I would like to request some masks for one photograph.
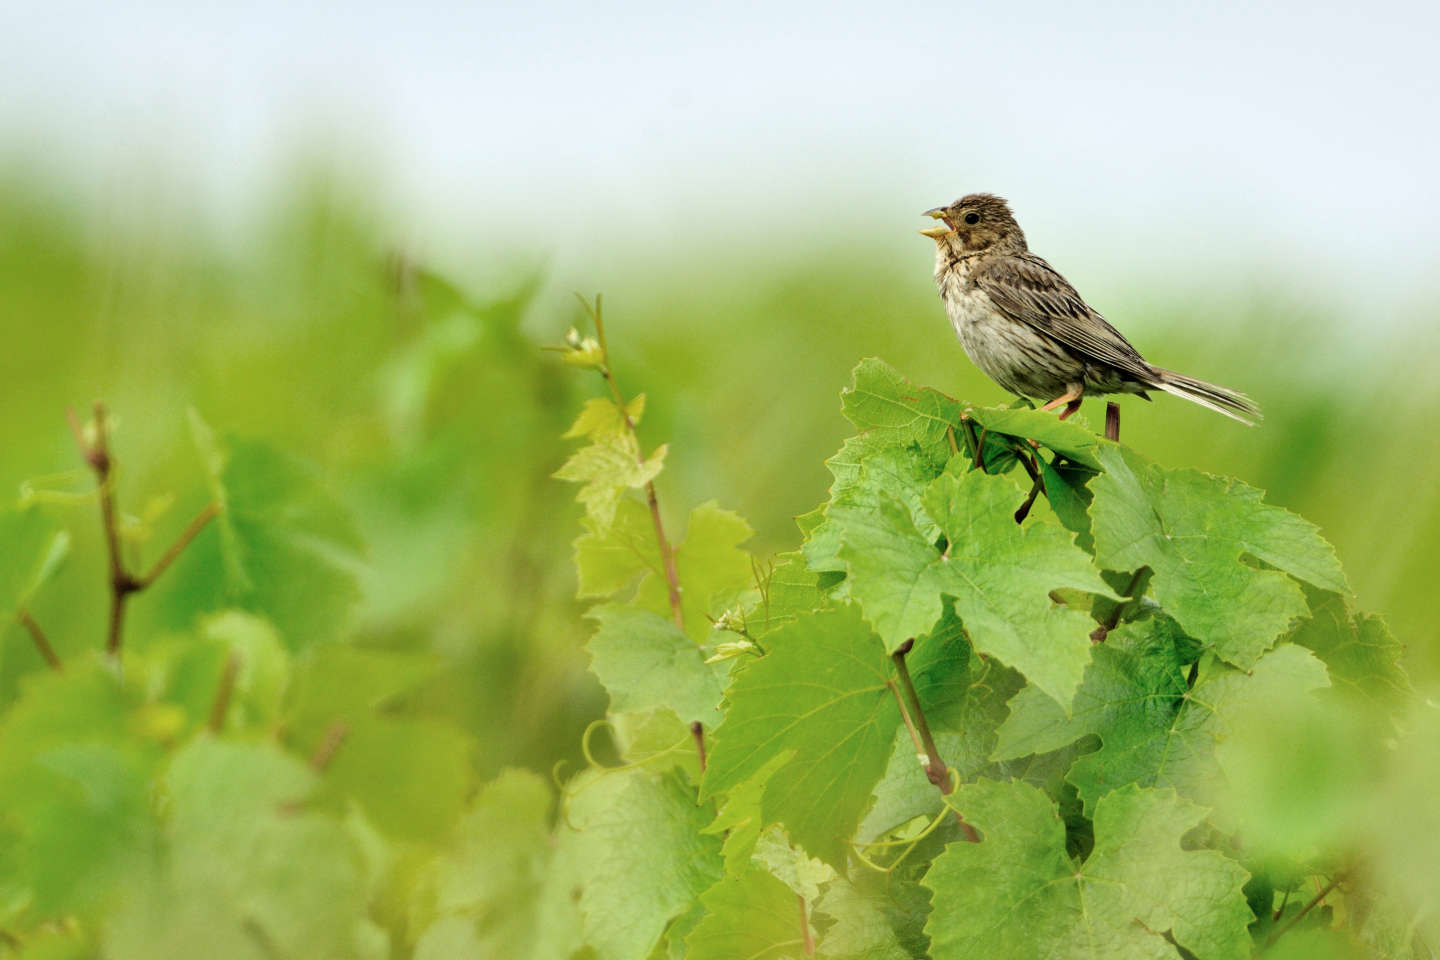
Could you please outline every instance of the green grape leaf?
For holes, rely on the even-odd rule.
[[[757,838],[752,851],[752,860],[756,866],[764,868],[809,903],[819,898],[821,886],[835,879],[837,875],[834,869],[821,861],[811,857],[802,849],[792,844],[784,828],[777,824],[773,824],[763,830]]]
[[[341,634],[360,595],[357,577],[363,545],[349,513],[326,492],[315,469],[306,462],[281,453],[260,442],[234,437],[218,439],[192,410],[192,435],[208,472],[214,500],[222,507],[215,521],[216,534],[202,533],[170,574],[185,626],[195,615],[233,606],[261,615],[274,624],[289,647],[296,651]],[[215,569],[224,571],[221,584],[213,582]]]
[[[1094,554],[1094,540],[1091,530],[1090,507],[1093,497],[1087,483],[1096,475],[1091,469],[1063,464],[1058,466],[1041,457],[1040,464],[1045,496],[1052,510],[1062,526],[1074,533],[1076,545],[1088,553]]]
[[[860,891],[843,877],[830,884],[814,909],[833,921],[826,930],[818,945],[818,954],[828,960],[910,960],[912,954],[902,946],[886,912],[898,912],[898,906],[887,899]]]
[[[930,483],[942,472],[949,457],[949,448],[935,445],[925,447],[916,442],[896,443],[869,433],[846,440],[840,451],[826,462],[834,477],[830,490],[830,503],[858,509],[876,509],[883,499],[895,498],[904,504],[917,528],[932,541],[939,535],[939,528],[924,511],[923,496]],[[843,526],[830,519],[827,507],[826,516],[807,536],[801,550],[813,571],[843,571],[847,568],[839,555],[844,539]]]
[[[918,387],[885,362],[876,358],[867,358],[858,364],[852,374],[852,385],[842,392],[842,413],[859,429],[869,431],[875,439],[898,443],[918,442],[923,445],[947,443],[947,434],[959,422],[962,405],[932,388]]]
[[[1098,454],[1105,472],[1090,484],[1094,497],[1092,511],[1097,562],[1106,569],[1133,570],[1147,565],[1154,573],[1151,585],[1160,604],[1192,636],[1201,639],[1226,661],[1247,670],[1307,608],[1300,586],[1286,573],[1323,589],[1349,593],[1334,551],[1312,524],[1285,510],[1262,503],[1262,492],[1239,482],[1188,470],[1170,470],[1149,463],[1122,447],[1105,445]],[[1243,561],[1250,556],[1276,569],[1260,569]]]
[[[982,781],[958,788],[950,803],[983,834],[983,843],[953,843],[934,862],[923,881],[934,893],[935,908],[926,926],[934,956],[1087,957],[1121,960],[1174,957],[1176,948],[1163,936],[1168,933],[1184,948],[1208,960],[1248,957],[1252,950],[1247,928],[1252,916],[1241,889],[1249,874],[1216,851],[1182,849],[1181,838],[1204,819],[1206,810],[1166,790],[1145,790],[1132,786],[1104,797],[1095,811],[1095,847],[1078,868],[1066,853],[1065,826],[1050,799],[1040,790],[1018,782]]]
[[[687,937],[687,960],[797,960],[804,956],[805,934],[801,926],[802,916],[796,894],[782,882],[764,870],[753,869],[740,874],[728,874],[700,896],[706,914]]]
[[[153,844],[154,824],[150,806],[151,778],[159,757],[159,744],[145,738],[147,707],[140,692],[121,683],[110,665],[94,657],[71,659],[63,673],[45,671],[23,677],[20,696],[0,720],[0,845],[0,890],[23,890],[30,922],[72,914],[86,915],[106,904],[133,866],[144,863]]]
[[[987,760],[994,746],[996,730],[1008,713],[1006,703],[1025,682],[1020,675],[994,660],[979,656],[968,641],[963,623],[952,610],[947,610],[933,632],[917,640],[907,659],[907,666],[926,717],[932,730],[960,735],[961,751],[943,757],[950,766],[958,767],[964,776]]]
[[[191,732],[210,721],[210,714],[227,672],[234,669],[227,709],[219,729],[226,730],[276,723],[281,715],[283,697],[289,684],[292,657],[269,622],[244,611],[225,611],[202,619],[195,632],[166,636],[133,646],[127,656],[127,669],[137,669],[163,696],[163,700],[184,712],[175,733]]]
[[[1000,728],[992,758],[1001,761],[1060,749],[1091,733],[1111,733],[1118,729],[1155,729],[1172,723],[1186,691],[1186,663],[1176,645],[1181,631],[1169,618],[1156,617],[1125,624],[1110,632],[1105,643],[1096,647],[1083,681],[1067,711],[1036,686],[1027,686],[1010,701],[1008,716]]]
[[[587,516],[580,521],[587,531],[574,541],[574,559],[578,580],[577,597],[607,597],[619,591],[647,572],[663,576],[652,518],[645,506],[631,499],[621,499],[612,523],[604,528]]]
[[[697,644],[709,642],[712,625],[710,619],[740,605],[755,583],[750,554],[739,546],[754,535],[744,518],[709,501],[690,510],[684,538],[670,537],[680,586],[685,633]],[[613,523],[603,528],[590,517],[585,522],[588,531],[575,541],[575,560],[579,576],[579,597],[608,597],[640,578],[635,603],[667,617],[672,616],[667,579],[659,551],[652,518],[644,505],[622,500]]]
[[[699,721],[708,729],[720,722],[723,676],[714,666],[705,663],[700,648],[663,615],[634,607],[609,604],[595,607],[586,615],[596,620],[599,626],[588,644],[592,671],[609,693],[612,712],[644,711],[663,707],[672,710],[684,723]]]
[[[1158,710],[1146,713],[1143,708],[1129,715],[1123,726],[1113,729],[1109,738],[1101,731],[1102,749],[1077,759],[1067,779],[1078,788],[1088,813],[1103,794],[1128,783],[1175,787],[1182,795],[1208,803],[1222,787],[1214,754],[1215,748],[1229,733],[1229,716],[1245,704],[1297,690],[1306,692],[1327,686],[1324,666],[1305,649],[1287,644],[1263,656],[1248,675],[1212,659],[1201,660],[1195,683],[1166,724]]]
[[[847,839],[853,836],[889,755],[899,712],[888,685],[890,666],[883,647],[852,606],[802,616],[766,638],[767,654],[739,672],[725,694],[730,705],[715,735],[701,794],[706,799],[736,787],[784,750],[795,751],[792,759],[769,778],[763,797],[763,823],[784,822],[795,842],[835,867],[845,866]]]
[[[803,538],[808,538],[819,524],[823,521],[824,505],[822,504],[808,512],[794,517],[797,527],[800,531]]]
[[[388,953],[385,935],[367,920],[367,879],[357,842],[339,821],[303,808],[316,780],[303,763],[269,744],[238,744],[200,737],[176,753],[164,778],[168,815],[165,857],[152,868],[134,878],[135,890],[106,926],[106,956],[124,960],[163,956],[201,956],[255,960],[274,955],[325,958],[381,958]]]
[[[830,516],[846,530],[841,554],[850,569],[851,593],[890,649],[931,630],[949,605],[941,596],[950,597],[976,649],[1015,668],[1062,703],[1068,703],[1090,658],[1092,619],[1079,610],[1052,602],[1047,594],[1062,586],[1105,596],[1115,596],[1067,532],[1056,523],[1037,518],[1022,526],[1015,523],[1012,515],[1021,493],[1011,480],[974,471],[958,475],[948,470],[925,492],[925,507],[949,540],[943,551],[916,529],[904,507],[894,500],[883,501],[878,510],[831,506]]]
[[[662,472],[668,445],[661,445],[647,458],[643,456],[638,441],[629,430],[619,433],[599,433],[594,435],[591,443],[581,448],[554,474],[556,478],[582,484],[577,498],[600,531],[607,529],[613,520],[624,490],[642,488]]]
[[[788,750],[773,756],[760,770],[727,792],[723,805],[713,821],[703,829],[701,833],[724,836],[722,852],[727,872],[734,874],[748,870],[751,858],[763,826],[762,800],[765,786],[772,774],[789,762],[795,752]]]
[[[579,902],[584,921],[584,938],[601,960],[619,960],[646,956],[654,949],[671,919],[688,909],[697,896],[721,877],[720,840],[699,832],[709,815],[695,802],[694,792],[674,774],[658,778],[639,770],[600,774],[571,792],[567,819],[579,829],[571,839],[570,852],[579,875],[586,878]]]
[[[690,510],[684,537],[674,542],[674,558],[681,590],[682,612],[686,634],[697,643],[708,643],[712,629],[711,617],[718,617],[730,608],[741,608],[745,593],[755,586],[751,555],[739,546],[753,537],[753,530],[738,513],[720,508],[715,501],[708,501]],[[636,602],[666,616],[671,616],[668,586],[661,567],[641,582]],[[652,536],[651,551],[659,558]]]
[[[1323,665],[1303,648],[1285,644],[1264,655],[1248,675],[1208,656],[1200,661],[1193,687],[1186,689],[1184,671],[1174,647],[1174,628],[1161,622],[1141,621],[1119,629],[1100,647],[1068,714],[1041,692],[1028,687],[1012,700],[1010,718],[1001,729],[997,760],[1053,750],[1093,733],[1102,739],[1101,749],[1075,760],[1067,779],[1077,787],[1088,813],[1107,792],[1129,784],[1173,787],[1186,797],[1207,803],[1216,795],[1221,778],[1214,749],[1230,732],[1230,716],[1247,705],[1295,692],[1305,693],[1328,685]]]
[[[992,659],[981,658],[970,648],[959,620],[949,611],[931,636],[919,639],[906,661],[942,760],[965,781],[989,766],[998,728],[1008,714],[1006,703],[1023,686],[1023,677]],[[875,801],[862,823],[858,836],[868,842],[918,816],[934,816],[942,804],[941,796],[924,771],[927,758],[918,753],[907,730],[897,730],[886,770],[874,793]]]
[[[340,810],[346,800],[356,800],[376,828],[397,839],[438,842],[445,837],[458,819],[474,786],[472,760],[475,749],[474,739],[448,721],[436,719],[357,716],[346,723],[343,736],[325,770],[322,790],[317,791],[316,801],[333,801]]]
[[[285,722],[289,743],[304,753],[311,753],[339,726],[349,727],[370,716],[387,703],[416,689],[437,670],[438,662],[433,657],[412,653],[371,650],[345,645],[330,645],[309,650],[297,663]]]
[[[1237,836],[1248,856],[1264,863],[1313,861],[1316,852],[1338,850],[1337,838],[1353,836],[1364,830],[1375,812],[1375,785],[1383,780],[1386,766],[1394,761],[1380,745],[1394,735],[1393,720],[1323,690],[1317,695],[1301,687],[1272,691],[1262,698],[1248,698],[1227,705],[1228,735],[1216,744],[1214,760],[1223,774],[1224,791],[1217,791],[1215,825]]]
[[[291,657],[271,624],[261,618],[239,611],[227,611],[207,618],[200,623],[199,632],[203,643],[218,645],[236,657],[239,665],[229,710],[230,722],[238,727],[270,723],[278,717],[282,708],[282,699],[288,688],[291,668]]]
[[[1333,688],[1385,713],[1403,710],[1412,700],[1414,691],[1400,663],[1405,647],[1394,639],[1382,618],[1374,615],[1352,614],[1343,595],[1306,588],[1310,616],[1300,623],[1288,639],[1313,651],[1325,663]]]
[[[613,435],[623,433],[628,429],[625,419],[620,414],[620,407],[610,397],[601,397],[587,400],[575,422],[562,436],[566,438]],[[638,425],[643,415],[645,404],[645,394],[639,394],[626,405],[626,412],[631,425]]]
[[[819,587],[817,574],[808,569],[804,557],[799,553],[784,553],[776,556],[769,576],[762,581],[764,588],[746,619],[752,635],[762,637],[799,616],[823,606],[826,600]]]
[[[48,513],[34,506],[0,509],[0,584],[0,626],[26,608],[35,592],[56,570],[69,549],[69,536]]]
[[[1104,440],[1074,420],[1061,421],[1054,412],[1023,408],[986,407],[982,408],[967,408],[966,414],[987,431],[1023,439],[1030,439],[1075,462],[1095,470],[1101,469],[1097,454]]]
[[[346,799],[356,800],[378,828],[394,838],[436,841],[452,827],[473,787],[471,768],[475,740],[448,721],[436,718],[386,716],[381,713],[386,704],[413,691],[436,672],[438,661],[425,655],[330,645],[309,651],[297,665],[285,723],[288,743],[309,756],[324,748],[332,751],[317,800],[339,806]]]
[[[542,899],[552,860],[548,812],[552,804],[550,787],[540,777],[527,771],[508,770],[482,789],[439,858],[430,864],[422,889],[433,901],[427,908],[438,916],[416,943],[416,958],[442,960],[460,956],[529,957],[539,938],[537,905]]]

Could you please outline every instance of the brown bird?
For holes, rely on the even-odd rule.
[[[979,192],[924,214],[944,223],[919,232],[936,240],[935,279],[951,322],[966,353],[979,369],[1010,393],[1042,402],[1044,411],[1063,406],[1062,420],[1079,408],[1083,395],[1130,393],[1149,400],[1148,390],[1170,392],[1249,425],[1261,416],[1256,404],[1238,392],[1149,364],[1129,342],[1096,311],[1086,304],[1069,282],[1047,262],[1029,251],[1025,237],[1004,199]],[[1107,433],[1118,438],[1118,407],[1111,403],[1112,427],[1107,423]]]

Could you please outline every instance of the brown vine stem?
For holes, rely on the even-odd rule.
[[[240,657],[232,650],[227,657],[210,713],[207,726],[212,733],[219,733],[223,728],[240,666]]]
[[[699,721],[695,721],[690,724],[690,731],[695,742],[698,758],[700,771],[702,774],[706,771],[707,763],[707,757],[704,739],[704,731],[703,724]]]
[[[914,638],[909,638],[890,655],[905,692],[903,700],[893,682],[888,683],[899,704],[902,718],[914,742],[918,753],[922,752],[927,756],[926,771],[927,777],[944,797],[953,793],[955,786],[950,777],[948,768],[941,758],[921,706],[906,663],[906,657],[914,645]],[[957,810],[953,812],[968,840],[973,843],[981,842],[979,835]],[[905,700],[909,700],[909,711],[906,706]]]
[[[1301,921],[1312,909],[1318,905],[1342,882],[1346,879],[1346,871],[1340,871],[1333,876],[1329,883],[1325,886],[1291,918],[1283,925],[1268,937],[1265,944],[1266,949],[1273,945],[1281,936]]]
[[[106,407],[98,401],[93,406],[94,444],[88,442],[74,409],[67,410],[67,420],[82,458],[96,475],[103,530],[106,544],[111,600],[106,649],[111,656],[119,656],[122,641],[126,604],[130,596],[147,588],[165,571],[219,511],[218,503],[209,503],[147,573],[138,577],[126,568],[120,548],[119,530],[113,480],[114,463],[109,447]]]
[[[1013,516],[1016,524],[1023,524],[1043,487],[1043,481],[1037,477],[1033,482],[1032,487],[1023,503],[1015,512]],[[1022,458],[1021,463],[1026,462]]]
[[[667,581],[669,601],[675,623],[683,632],[684,622],[678,573],[673,550],[665,533],[653,480],[647,482],[644,488]],[[608,346],[604,329],[601,296],[597,293],[593,310],[587,303],[586,308],[595,323],[597,336],[601,348],[602,362],[599,371],[607,384],[628,430],[638,443],[638,434],[634,423],[629,414],[625,399],[610,368]],[[643,452],[638,457],[643,463]]]
[[[48,640],[43,630],[27,610],[21,610],[17,617],[18,622],[27,630],[39,652],[53,670],[63,673],[63,665]]]
[[[318,773],[322,773],[327,769],[333,758],[349,734],[349,726],[344,720],[336,720],[327,730],[324,736],[312,754],[310,760],[311,767]]]
[[[195,517],[165,553],[137,582],[137,589],[143,589],[151,584],[162,575],[211,520],[215,518],[219,511],[219,504],[211,502]]]

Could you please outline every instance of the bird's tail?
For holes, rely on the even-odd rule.
[[[1248,425],[1252,425],[1261,418],[1260,410],[1254,402],[1241,393],[1163,368],[1153,368],[1158,377],[1157,386],[1163,391],[1182,397]]]

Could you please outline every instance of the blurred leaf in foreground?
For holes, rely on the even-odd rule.
[[[546,883],[564,873],[553,868],[549,821],[552,789],[535,774],[510,769],[480,791],[470,811],[466,813],[442,856],[432,865],[424,888],[433,902],[420,908],[421,914],[434,914],[435,922],[426,924],[414,950],[417,960],[448,960],[458,956],[539,957],[548,955],[535,952],[540,940],[541,904]]]
[[[213,498],[222,507],[216,519],[217,535],[198,538],[187,550],[187,561],[170,574],[176,582],[167,585],[179,626],[187,628],[196,615],[232,606],[252,611],[271,621],[292,651],[342,635],[359,594],[356,574],[363,545],[348,513],[324,488],[314,467],[255,440],[219,438],[192,412],[192,434],[208,474]]]
[[[318,960],[378,960],[389,952],[386,937],[367,920],[364,863],[355,841],[338,820],[304,809],[316,778],[300,761],[270,745],[228,743],[201,737],[176,754],[165,777],[168,799],[167,855],[139,881],[107,928],[107,955],[122,960],[169,956],[203,956],[226,960],[264,960],[275,955],[312,957]]]
[[[152,777],[159,755],[158,745],[134,734],[144,732],[142,701],[137,691],[121,683],[111,666],[95,656],[71,661],[64,673],[44,672],[26,677],[21,696],[0,721],[0,858],[0,910],[8,901],[22,905],[29,925],[38,920],[72,914],[86,915],[106,905],[133,870],[147,862],[154,830],[150,804]],[[13,922],[0,915],[0,924]]]
[[[54,519],[38,507],[28,507],[0,509],[0,619],[12,618],[26,607],[34,593],[54,572],[68,550],[69,538]]]

